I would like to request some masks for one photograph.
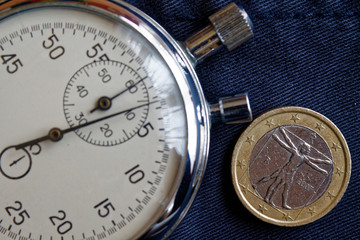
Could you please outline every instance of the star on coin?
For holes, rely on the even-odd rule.
[[[249,190],[250,192],[249,186],[247,186],[241,185],[241,189],[244,195],[245,194],[246,195]]]
[[[251,136],[246,138],[248,139],[244,142],[246,142],[250,144],[251,145],[253,145],[251,144],[255,142],[254,137],[255,136]]]
[[[340,176],[345,173],[344,172],[344,171],[338,167],[337,166],[335,174],[338,174]]]
[[[263,213],[268,210],[265,206],[266,205],[259,204],[259,206],[257,210],[262,213]]]
[[[327,197],[331,200],[335,198],[334,192],[327,191],[329,192],[327,192]]]
[[[291,119],[290,120],[295,122],[293,123],[295,123],[300,120],[301,120],[298,116],[298,114],[293,114]]]
[[[266,125],[270,128],[275,125],[273,121],[273,119],[269,119],[271,120],[266,120],[266,124],[264,125]]]
[[[242,169],[246,166],[245,160],[238,160],[237,162],[238,166]]]
[[[283,216],[282,218],[286,221],[293,220],[288,213],[283,213],[282,212]]]
[[[308,210],[308,214],[310,214],[312,216],[317,212],[313,209],[315,208],[309,208]]]
[[[337,150],[341,149],[341,147],[339,143],[334,143],[334,141],[331,148],[336,152],[337,152]]]
[[[318,129],[320,131],[324,130],[325,128],[322,123],[316,123],[316,125],[315,129]]]

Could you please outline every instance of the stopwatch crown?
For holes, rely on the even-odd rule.
[[[230,51],[234,49],[251,38],[253,37],[252,23],[245,10],[233,3],[230,4],[209,17],[211,24],[185,40],[185,47],[190,56],[194,61],[195,64],[200,62],[207,57],[210,56],[223,46],[225,46]]]
[[[209,17],[209,19],[213,26],[217,34],[223,45],[225,45],[229,51],[234,49],[254,36],[252,28],[252,24],[250,19],[247,14],[243,8],[239,7],[234,3],[231,3],[219,11]]]

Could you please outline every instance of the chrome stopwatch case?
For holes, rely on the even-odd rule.
[[[0,139],[0,239],[12,240],[111,240],[166,237],[184,216],[194,198],[205,171],[209,145],[210,122],[219,119],[232,122],[251,120],[251,114],[246,94],[224,99],[213,105],[207,105],[193,66],[222,45],[232,49],[253,35],[245,12],[232,4],[209,18],[212,24],[182,43],[177,42],[148,16],[125,2],[104,0],[80,1],[43,0],[39,1],[10,0],[0,3],[0,108],[1,112]]]

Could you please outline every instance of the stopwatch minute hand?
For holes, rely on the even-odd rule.
[[[62,130],[58,128],[53,128],[49,131],[47,135],[28,141],[14,146],[16,150],[24,148],[47,140],[52,140],[50,141],[56,142],[60,141],[63,137],[64,134],[75,131],[77,130],[88,126],[99,122],[105,120],[125,113],[133,110],[147,106],[148,106],[157,102],[159,101],[153,101],[148,103],[140,105],[108,115],[88,122],[84,124],[72,127]]]

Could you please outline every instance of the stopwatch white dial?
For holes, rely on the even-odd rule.
[[[113,240],[137,238],[144,234],[164,213],[179,185],[185,168],[184,161],[187,156],[187,116],[181,90],[173,72],[164,58],[147,38],[152,36],[139,34],[132,26],[134,18],[118,19],[92,12],[92,8],[83,9],[73,5],[69,7],[65,4],[54,7],[50,4],[38,6],[34,3],[31,8],[24,8],[16,14],[2,12],[0,18],[0,106],[1,116],[0,137],[1,165],[0,184],[0,239],[11,240],[98,240]],[[48,132],[54,128],[60,129],[64,137],[57,142],[49,141]],[[102,97],[113,98],[111,107],[106,110],[98,109],[98,100]]]

